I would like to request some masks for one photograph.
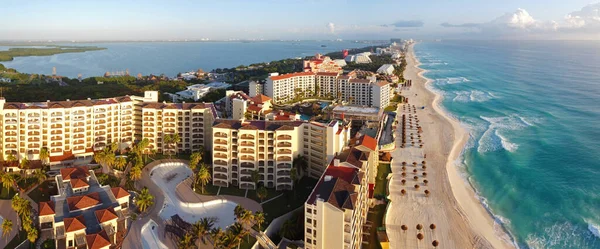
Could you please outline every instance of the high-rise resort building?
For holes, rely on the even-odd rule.
[[[82,167],[61,168],[61,173],[54,178],[58,189],[58,194],[51,197],[51,201],[39,203],[39,215],[38,224],[41,230],[41,237],[54,239],[56,248],[113,248],[121,243],[127,233],[130,194],[125,190],[119,187],[114,188],[99,184],[93,170]]]
[[[122,149],[147,136],[152,140],[148,150],[157,149],[160,153],[165,145],[160,142],[165,134],[178,133],[183,141],[177,145],[180,151],[192,151],[199,146],[210,147],[210,130],[215,111],[211,103],[203,104],[158,104],[158,91],[145,91],[144,97],[128,96],[99,99],[52,101],[28,103],[7,102],[0,97],[0,148],[5,164],[4,170],[10,172],[21,170],[18,161],[27,158],[30,166],[27,170],[34,170],[36,165],[41,166],[40,151],[46,149],[49,153],[48,164],[52,167],[57,167],[88,164],[92,159],[94,151],[103,149],[108,143],[118,143]],[[15,161],[8,161],[13,156]]]
[[[315,72],[313,73],[321,72],[325,72],[342,73],[343,71],[342,67],[337,62],[333,60],[329,57],[321,54],[316,54],[313,58],[303,61],[304,71],[307,72]]]
[[[392,90],[388,81],[378,81],[374,75],[365,79],[359,78],[355,75],[344,75],[334,72],[304,72],[300,73],[293,73],[281,75],[274,73],[267,78],[265,86],[267,96],[271,97],[276,104],[292,100],[294,96],[302,95],[307,96],[311,96],[316,92],[320,97],[335,98],[340,98],[344,101],[352,105],[367,106],[384,108],[389,105]]]
[[[375,139],[364,134],[360,139],[351,142],[351,147],[344,150],[330,162],[305,204],[305,249],[358,249],[362,247],[364,224],[367,216],[369,196],[369,182],[376,170],[377,156],[377,143]]]
[[[256,170],[260,173],[260,180],[267,188],[274,188],[278,190],[291,189],[293,184],[290,177],[290,172],[294,160],[299,156],[303,156],[308,164],[307,174],[312,177],[319,177],[324,170],[324,166],[340,151],[348,144],[350,133],[348,125],[338,121],[332,121],[326,124],[316,122],[296,121],[270,121],[258,120],[254,121],[234,120],[220,120],[216,121],[212,129],[213,153],[213,175],[212,180],[214,185],[227,187],[231,185],[246,189],[252,189],[257,188],[251,178],[252,172]]]

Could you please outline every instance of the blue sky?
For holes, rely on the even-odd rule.
[[[386,39],[391,37],[436,38],[458,38],[475,36],[493,38],[526,38],[533,37],[551,39],[565,36],[588,39],[600,38],[600,18],[597,11],[600,4],[592,5],[591,11],[580,11],[589,4],[590,0],[532,0],[526,1],[506,0],[500,1],[480,0],[386,1],[382,0],[366,1],[308,0],[247,1],[144,0],[115,1],[33,0],[2,0],[0,20],[0,40],[115,40],[221,39]],[[579,11],[577,17],[568,14]]]

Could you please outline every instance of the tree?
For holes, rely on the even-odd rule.
[[[126,163],[127,165],[127,160],[126,158],[121,156],[121,157],[116,158],[114,163],[114,167],[119,170],[122,171],[124,170]]]
[[[258,227],[259,231],[262,230],[261,227],[262,223],[263,225],[265,221],[265,217],[263,212],[257,211],[254,215],[254,220],[256,224]]]
[[[228,227],[228,231],[231,235],[234,243],[231,244],[235,247],[239,246],[240,243],[241,245],[241,239],[247,235],[249,235],[249,232],[239,223],[235,223]]]
[[[252,170],[251,173],[251,179],[254,183],[255,184],[255,188],[259,186],[258,185],[260,178],[260,174],[258,170]]]
[[[196,175],[196,183],[201,185],[201,193],[204,194],[205,190],[205,186],[209,183],[212,177],[211,178],[211,174],[208,168],[203,164],[202,165]]]
[[[201,152],[193,152],[190,156],[189,167],[194,171],[198,170],[198,164],[202,162],[203,156]]]
[[[206,238],[209,234],[210,232],[213,228],[217,219],[216,217],[204,217],[192,225],[192,229],[194,236],[195,236],[202,241],[202,243],[206,244]]]
[[[136,203],[138,207],[141,212],[145,212],[147,209],[148,208],[154,204],[154,196],[151,195],[147,187],[144,187],[141,191],[137,198]]]
[[[239,222],[246,225],[250,225],[254,218],[253,213],[251,211],[247,210],[245,210],[242,214],[238,220],[238,222]]]
[[[238,204],[234,209],[234,216],[237,218],[235,219],[240,219],[240,218],[246,210],[242,206]]]
[[[300,155],[294,159],[293,164],[294,167],[301,170],[303,174],[308,171],[308,163],[306,159],[303,155]]]
[[[39,232],[36,227],[32,227],[27,230],[27,237],[30,242],[34,244],[37,239],[39,234]]]
[[[13,162],[17,161],[17,159],[14,153],[10,153],[7,157],[7,161],[9,162]]]
[[[181,142],[181,138],[180,138],[179,134],[168,134],[164,136],[164,143],[167,144],[169,151],[173,150],[175,153],[176,155],[177,151],[177,144]],[[169,156],[171,159],[171,152],[169,152]]]
[[[256,194],[259,199],[260,199],[262,203],[263,201],[267,196],[268,194],[268,190],[263,186],[262,186],[260,187],[256,190]]]
[[[2,222],[1,228],[2,226],[2,236],[6,238],[6,242],[8,242],[8,236],[12,231],[13,227],[13,223],[12,220],[6,219]]]
[[[13,174],[7,173],[3,171],[0,171],[0,180],[2,183],[3,189],[4,187],[7,191],[7,193],[8,193],[15,183],[15,177]]]
[[[292,220],[286,220],[282,225],[279,231],[279,235],[282,237],[288,238],[292,238],[295,237],[296,233],[296,225],[294,221]]]
[[[297,181],[299,180],[298,173],[297,169],[294,167],[292,167],[290,171],[290,178],[292,182],[294,191],[294,196],[296,196],[296,190],[295,186]]]
[[[36,180],[37,184],[40,184],[44,182],[47,178],[47,176],[45,172],[41,169],[38,169],[34,171],[34,177]]]
[[[27,170],[28,168],[29,170],[29,161],[25,156],[22,160],[21,158],[20,166],[21,170],[22,168],[26,174]]]
[[[192,234],[188,233],[186,233],[177,243],[177,247],[181,249],[189,249],[196,248],[195,244],[194,243],[194,237]]]
[[[50,155],[49,151],[47,147],[43,147],[40,149],[39,156],[39,157],[43,164],[47,164],[47,160],[48,160]]]
[[[130,171],[129,172],[129,176],[132,181],[137,181],[141,179],[142,175],[142,168],[137,165],[133,167],[132,167]]]

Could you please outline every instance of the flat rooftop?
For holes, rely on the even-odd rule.
[[[375,107],[354,106],[350,105],[345,105],[347,106],[337,106],[332,110],[335,112],[340,112],[356,114],[361,114],[378,115],[380,110],[379,108]]]

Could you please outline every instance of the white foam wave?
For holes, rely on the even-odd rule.
[[[483,153],[503,149],[510,152],[515,152],[518,148],[518,144],[511,142],[505,134],[502,133],[506,132],[520,130],[533,125],[533,123],[529,123],[523,120],[523,118],[518,115],[509,115],[511,116],[497,117],[488,117],[480,116],[480,118],[488,122],[489,124],[487,129],[480,138],[478,144],[478,152]]]
[[[494,231],[496,236],[502,240],[510,244],[515,244],[514,240],[514,236],[506,227],[511,224],[509,219],[497,214],[493,213],[491,208],[488,203],[487,200],[476,192],[475,196],[481,203],[488,213],[493,217],[494,221]]]
[[[494,97],[495,96],[488,92],[485,92],[477,90],[474,90],[470,91],[458,91],[452,92],[456,95],[452,102],[484,102],[494,98]]]
[[[586,222],[588,225],[588,229],[595,237],[600,238],[600,225],[595,224],[586,220]]]
[[[598,248],[600,242],[591,231],[584,229],[581,227],[568,222],[559,222],[543,229],[543,232],[539,232],[535,234],[528,234],[526,241],[527,247],[533,249],[548,249],[571,248]]]
[[[438,85],[457,84],[466,82],[470,82],[470,80],[468,78],[464,77],[450,77],[446,78],[440,78],[435,80]]]

